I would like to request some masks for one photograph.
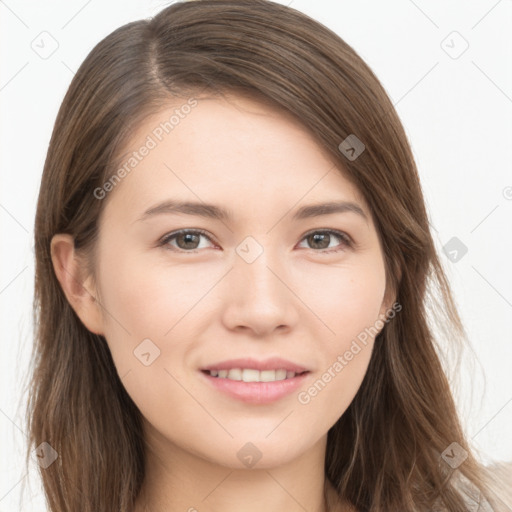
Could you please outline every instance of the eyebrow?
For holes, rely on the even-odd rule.
[[[146,210],[142,216],[136,221],[144,221],[154,216],[162,214],[172,214],[179,213],[226,221],[230,220],[232,216],[230,212],[222,207],[201,202],[178,201],[172,200],[166,200]],[[295,221],[325,215],[339,213],[351,212],[356,214],[368,221],[368,217],[362,207],[353,202],[347,201],[332,201],[328,202],[315,204],[304,206],[297,210],[291,219]]]

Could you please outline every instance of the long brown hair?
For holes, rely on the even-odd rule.
[[[173,3],[153,18],[129,23],[111,33],[90,52],[73,79],[57,116],[42,176],[35,223],[35,252],[36,262],[34,308],[35,340],[27,415],[30,440],[27,460],[32,449],[46,442],[59,454],[54,463],[40,470],[46,496],[51,512],[130,512],[144,478],[144,447],[141,414],[126,391],[116,371],[105,338],[87,330],[66,299],[52,266],[50,243],[56,233],[72,234],[77,252],[84,257],[84,272],[94,277],[98,219],[106,203],[92,193],[112,176],[134,127],[176,97],[241,91],[295,115],[361,192],[370,208],[384,250],[387,282],[402,310],[378,335],[365,378],[352,403],[328,433],[325,474],[337,491],[360,511],[467,510],[467,497],[458,481],[478,490],[498,511],[501,503],[493,497],[485,468],[477,461],[463,433],[429,318],[429,307],[450,337],[450,343],[459,343],[466,338],[443,268],[435,249],[416,166],[404,130],[391,101],[376,77],[354,50],[335,33],[298,11],[267,0],[198,0]],[[357,159],[348,158],[338,146],[352,134],[366,146]],[[448,464],[445,452],[450,446],[466,456],[458,467]]]

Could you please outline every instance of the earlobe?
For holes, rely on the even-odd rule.
[[[399,267],[397,270],[398,274],[397,278],[393,280],[386,276],[386,283],[384,295],[381,306],[381,309],[379,313],[383,317],[387,317],[390,312],[394,311],[396,300],[397,302],[397,288],[401,280],[402,275],[402,271]]]
[[[387,287],[383,299],[379,313],[379,318],[385,320],[388,316],[393,308],[393,305],[396,301],[396,296],[395,291]]]
[[[102,318],[100,307],[96,299],[96,292],[91,286],[91,279],[83,279],[84,268],[81,260],[74,249],[74,241],[72,235],[60,233],[53,236],[51,243],[51,256],[54,270],[61,287],[68,301],[74,310],[88,330],[96,334],[103,335]]]

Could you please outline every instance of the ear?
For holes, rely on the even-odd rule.
[[[54,270],[58,280],[68,301],[74,310],[88,330],[96,334],[103,335],[103,319],[100,306],[96,299],[96,291],[92,285],[92,278],[83,279],[84,269],[83,263],[76,252],[74,246],[74,240],[71,234],[57,234],[53,236],[51,243],[51,256]]]
[[[396,301],[396,292],[391,286],[387,285],[379,312],[379,319],[385,320],[393,309],[394,314],[392,316],[396,315],[396,311],[394,311],[393,305]],[[397,311],[400,311],[401,307],[398,307]]]

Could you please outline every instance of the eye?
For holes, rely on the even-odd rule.
[[[351,238],[345,233],[335,230],[316,230],[306,234],[302,240],[306,240],[310,245],[311,243],[313,249],[323,249],[316,252],[327,253],[337,252],[344,250],[353,246]],[[329,248],[333,236],[341,241],[341,243],[333,249],[325,250],[324,249]]]
[[[302,239],[311,244],[313,249],[320,249],[315,252],[327,253],[336,252],[353,247],[352,239],[346,234],[340,231],[334,230],[316,230],[306,234]],[[158,245],[170,250],[174,250],[178,252],[194,252],[205,247],[200,245],[201,236],[206,239],[212,241],[205,231],[199,230],[183,229],[166,235],[160,240]],[[341,242],[333,249],[329,249],[333,236]],[[175,242],[175,245],[170,242]]]
[[[177,248],[178,251],[189,252],[196,252],[193,250],[204,248],[198,245],[201,237],[211,240],[203,230],[189,230],[186,229],[171,233],[163,237],[159,243],[159,245],[171,250],[175,250],[173,245],[169,242],[176,240]]]

